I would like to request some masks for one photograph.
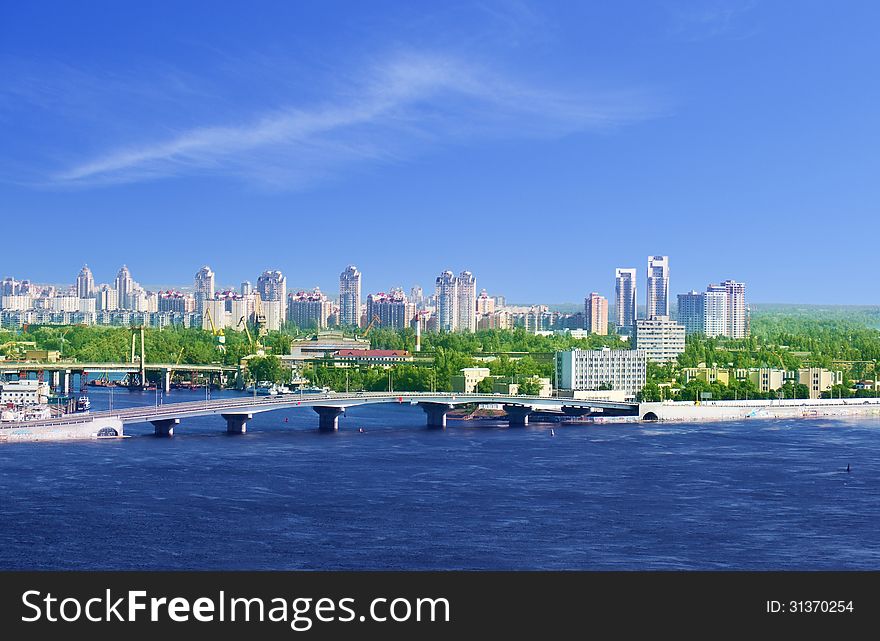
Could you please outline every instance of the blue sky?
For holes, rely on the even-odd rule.
[[[0,273],[45,282],[69,282],[87,261],[99,281],[109,281],[123,262],[143,284],[188,283],[201,264],[211,264],[223,285],[255,279],[264,268],[282,269],[291,288],[319,286],[335,295],[340,270],[352,262],[364,272],[364,293],[420,284],[429,290],[440,271],[471,269],[488,292],[525,302],[575,302],[593,290],[612,297],[614,267],[639,267],[642,285],[647,254],[669,254],[673,294],[728,278],[746,281],[750,301],[877,304],[878,196],[880,5],[872,2],[767,1],[473,2],[34,2],[0,5],[0,215],[3,221]]]

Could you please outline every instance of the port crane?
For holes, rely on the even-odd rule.
[[[245,316],[242,316],[239,321],[237,327],[239,331],[243,328],[248,339],[251,350],[251,352],[259,356],[265,355],[265,350],[259,339],[259,335],[257,341],[254,340],[252,335],[249,330]]]
[[[226,348],[225,343],[225,337],[222,328],[218,329],[211,314],[209,309],[205,306],[204,314],[208,321],[211,327],[212,333],[216,340],[216,348],[222,352],[225,352]]]
[[[266,317],[263,310],[261,297],[259,293],[256,293],[254,303],[255,303],[254,307],[255,325],[256,323],[258,338],[268,334]]]
[[[374,326],[377,322],[381,325],[381,320],[378,315],[374,315],[364,332],[362,336],[366,337],[370,331]]]

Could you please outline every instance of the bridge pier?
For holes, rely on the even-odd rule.
[[[313,409],[319,416],[319,431],[338,431],[338,417],[345,412],[344,408],[331,406],[314,406]]]
[[[154,428],[154,435],[157,437],[173,437],[174,427],[180,423],[180,419],[176,418],[171,419],[162,419],[154,421],[150,421]]]
[[[64,395],[69,395],[70,392],[72,375],[71,370],[64,370],[62,373],[62,390]]]
[[[446,419],[448,412],[454,408],[454,405],[443,403],[422,402],[418,404],[426,414],[427,426],[431,428],[445,429],[447,423]]]
[[[170,392],[171,388],[171,369],[162,369],[161,372],[161,378],[162,382],[163,390],[166,394]]]
[[[510,426],[527,426],[529,416],[532,412],[533,408],[529,406],[517,405],[505,405],[502,406],[507,415]]]
[[[227,434],[242,434],[246,433],[247,422],[252,419],[252,413],[243,413],[239,414],[220,414],[227,421]]]

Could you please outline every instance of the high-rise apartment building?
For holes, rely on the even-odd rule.
[[[115,281],[115,289],[117,293],[117,304],[119,309],[130,310],[135,310],[133,303],[133,298],[135,285],[130,272],[126,265],[123,265],[117,274]]]
[[[267,270],[262,273],[257,282],[256,291],[260,296],[261,300],[265,302],[278,301],[279,303],[277,311],[273,309],[272,313],[278,315],[280,319],[276,324],[280,326],[280,322],[286,317],[287,289],[287,283],[286,278],[279,270]],[[264,315],[268,314],[266,309],[263,309]]]
[[[690,292],[678,295],[678,322],[684,326],[687,334],[702,334],[705,330],[705,325],[704,321],[705,313],[704,309],[705,297],[703,292],[692,291]]]
[[[608,331],[608,302],[606,298],[594,292],[585,298],[584,317],[584,329],[594,334],[607,335]]]
[[[637,316],[637,270],[633,268],[616,268],[615,273],[615,307],[616,313],[615,318],[618,328],[631,329]]]
[[[339,312],[339,324],[343,326],[349,326],[356,327],[360,325],[361,315],[361,272],[353,265],[349,265],[340,275]]]
[[[457,330],[464,332],[475,332],[477,327],[476,306],[476,280],[473,274],[468,271],[462,271],[458,277],[457,289],[458,305],[458,317]]]
[[[76,287],[78,298],[85,299],[94,297],[95,293],[95,283],[93,275],[90,269],[87,265],[84,265],[77,277],[76,282]]]
[[[703,295],[704,301],[704,311],[703,332],[707,337],[726,336],[728,332],[728,323],[729,319],[728,300],[726,292],[724,288],[720,286],[710,284],[707,288]]]
[[[102,284],[98,289],[96,293],[96,311],[114,311],[119,309],[118,294],[117,290],[106,284]]]
[[[20,292],[20,284],[14,277],[5,277],[0,285],[0,296],[9,296],[18,295]]]
[[[423,309],[425,304],[423,288],[417,285],[411,288],[410,301],[419,309]]]
[[[728,309],[728,335],[732,338],[743,338],[749,335],[749,326],[748,311],[745,300],[745,284],[743,283],[731,280],[725,280],[720,285],[725,288],[728,301],[727,303]]]
[[[485,289],[483,289],[477,298],[476,305],[477,313],[478,317],[488,314],[492,314],[495,310],[496,307],[495,302],[495,298],[489,296]]]
[[[745,300],[745,284],[730,279],[719,284],[710,284],[704,292],[691,292],[678,295],[678,320],[685,326],[688,333],[701,333],[709,337],[724,336],[734,338],[743,338],[749,335],[748,311]]]
[[[669,316],[669,256],[648,256],[646,291],[646,319],[662,316]]]
[[[328,321],[333,311],[332,302],[317,288],[310,292],[302,291],[290,295],[288,303],[288,320],[297,327],[304,329],[312,328],[323,329],[328,326]]]
[[[437,325],[437,331],[455,331],[458,327],[459,314],[458,309],[459,298],[458,293],[458,281],[453,272],[446,270],[436,280],[435,292]]]
[[[394,289],[389,293],[380,293],[367,295],[367,319],[372,322],[376,317],[378,325],[384,328],[403,329],[409,327],[410,322],[415,316],[415,306],[408,301],[402,289]]]
[[[214,298],[215,291],[215,275],[209,266],[205,265],[195,274],[194,281],[194,295],[196,303],[196,309],[197,313],[203,313],[205,301]]]

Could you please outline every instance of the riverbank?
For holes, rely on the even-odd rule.
[[[707,401],[697,404],[689,402],[668,401],[660,403],[641,403],[639,413],[641,420],[654,421],[695,422],[759,419],[791,419],[835,417],[880,416],[880,399],[795,399],[770,401],[766,400],[744,401]]]

